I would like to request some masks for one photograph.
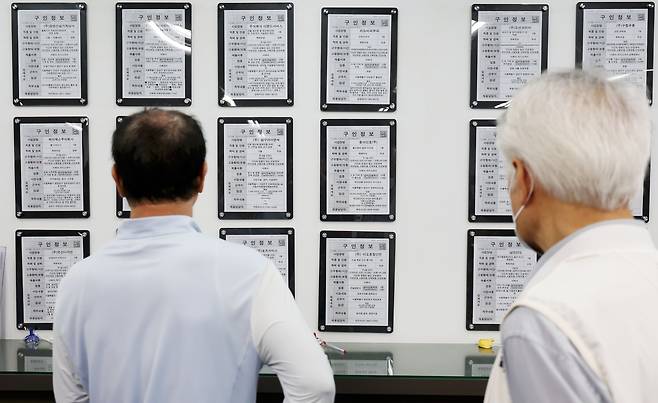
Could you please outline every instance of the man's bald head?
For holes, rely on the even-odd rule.
[[[115,131],[112,140],[112,151],[116,172],[121,182],[124,195],[131,203],[152,202],[167,202],[187,200],[198,194],[199,182],[206,156],[205,140],[199,123],[193,118],[181,112],[156,109],[149,109],[124,118]]]

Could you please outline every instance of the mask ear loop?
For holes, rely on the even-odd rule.
[[[516,222],[521,213],[523,212],[527,205],[534,191],[535,184],[533,175],[528,171],[529,176],[530,174],[531,182],[531,187],[529,192],[525,200],[522,205],[519,209],[513,216],[513,222]]]

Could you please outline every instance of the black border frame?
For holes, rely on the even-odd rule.
[[[477,128],[482,127],[497,127],[497,122],[493,119],[474,119],[469,122],[469,175],[468,221],[471,222],[494,223],[509,223],[513,222],[512,215],[476,215],[475,208],[476,188],[475,187],[477,170],[476,161]]]
[[[294,105],[294,3],[219,3],[218,8],[218,101],[220,106],[227,107],[292,106]],[[224,36],[225,20],[224,12],[227,10],[280,10],[287,11],[287,70],[288,72],[287,83],[288,90],[286,99],[273,98],[255,99],[248,99],[232,98],[234,105],[224,101],[226,77],[225,76],[225,40]]]
[[[131,210],[123,210],[123,197],[119,194],[117,189],[115,187],[115,213],[117,218],[123,219],[127,219],[131,217]],[[115,129],[118,128],[123,121],[125,119],[129,116],[122,115],[115,118]]]
[[[220,228],[220,238],[226,240],[226,236],[237,235],[249,236],[286,235],[288,238],[288,287],[293,295],[295,296],[295,229],[291,227],[282,228],[284,227],[268,228],[263,227],[255,228],[234,228]]]
[[[514,230],[510,229],[469,229],[467,232],[467,270],[466,293],[466,331],[498,331],[501,324],[474,324],[472,319],[473,317],[473,303],[474,259],[474,241],[475,237],[517,237]],[[537,261],[541,256],[537,252]]]
[[[125,98],[123,95],[123,79],[122,74],[123,70],[122,49],[123,44],[122,37],[122,10],[127,9],[181,9],[185,10],[185,29],[192,31],[192,15],[191,11],[192,7],[191,3],[171,2],[117,2],[115,8],[115,42],[116,64],[115,68],[116,92],[116,104],[120,106],[191,106],[192,102],[192,51],[185,54],[185,98]],[[185,43],[191,47],[192,43],[191,38],[186,38]]]
[[[118,190],[115,191],[116,195],[116,217],[122,219],[129,219],[131,216],[131,210],[124,210],[123,207],[123,198],[118,192]]]
[[[45,323],[24,323],[23,288],[22,282],[23,276],[22,251],[22,238],[27,237],[59,237],[82,236],[83,259],[90,255],[90,232],[87,230],[46,230],[20,229],[15,231],[16,274],[16,325],[18,330],[25,330],[29,328],[36,330],[53,330],[53,322]]]
[[[396,236],[395,232],[355,231],[321,231],[320,237],[319,272],[319,289],[318,330],[322,332],[346,332],[369,333],[393,333],[394,329],[395,254]],[[326,252],[327,248],[326,241],[329,238],[373,239],[387,239],[389,242],[389,264],[388,301],[388,326],[364,326],[342,325],[326,325],[326,284],[327,280],[326,257]]]
[[[475,153],[477,132],[478,127],[497,127],[497,121],[492,119],[472,119],[469,123],[469,186],[468,193],[469,197],[468,202],[468,221],[474,223],[513,223],[512,215],[478,215],[475,211],[475,201],[476,193],[475,182],[477,170],[476,167],[476,157]],[[634,215],[634,218],[642,220],[647,224],[650,219],[650,189],[651,163],[649,163],[643,183],[643,192],[642,215]]]
[[[474,23],[479,21],[479,11],[541,11],[542,13],[541,61],[541,73],[543,74],[548,67],[548,44],[549,4],[473,4],[471,7],[471,28]],[[493,101],[477,99],[478,69],[478,31],[471,31],[470,79],[470,94],[469,105],[471,109],[494,109],[505,108],[510,100],[497,100]]]
[[[87,218],[91,217],[90,202],[89,147],[89,119],[85,116],[65,116],[48,117],[43,116],[39,117],[13,117],[14,133],[14,180],[15,202],[15,217],[20,218],[30,219],[33,218]],[[23,211],[22,206],[22,186],[21,153],[21,125],[26,124],[60,124],[63,123],[72,123],[81,124],[82,128],[81,138],[82,142],[83,186],[82,192],[83,202],[83,209],[78,211],[58,211],[54,210],[42,211]]]
[[[230,220],[275,219],[290,220],[294,217],[293,200],[293,122],[292,117],[220,117],[217,121],[217,136],[218,180],[218,217],[223,220]],[[287,212],[227,212],[225,208],[224,181],[225,181],[224,171],[225,173],[224,165],[225,161],[224,154],[224,125],[229,124],[249,124],[250,120],[265,124],[286,124],[286,151],[287,193],[286,198]]]
[[[84,106],[88,104],[87,43],[87,5],[85,2],[63,3],[59,2],[55,3],[39,2],[41,3],[11,3],[12,59],[13,106]],[[20,98],[19,65],[18,42],[18,11],[23,10],[80,10],[80,98]]]
[[[398,57],[397,53],[398,41],[398,9],[394,7],[379,7],[375,8],[363,7],[323,7],[321,13],[321,63],[320,86],[320,111],[335,111],[392,112],[397,110],[397,67]],[[390,60],[391,66],[389,80],[389,102],[386,104],[354,104],[332,103],[327,103],[327,70],[328,66],[327,62],[328,38],[328,16],[332,14],[376,15],[391,15],[391,56]]]
[[[576,68],[582,69],[583,49],[584,9],[617,9],[621,10],[634,9],[645,9],[648,11],[647,32],[647,49],[646,84],[646,94],[650,105],[653,105],[653,61],[654,57],[653,53],[654,49],[654,15],[655,3],[647,1],[648,2],[578,2],[576,5],[576,21],[575,62]]]
[[[367,222],[393,222],[396,218],[396,170],[397,144],[396,137],[397,121],[394,119],[322,119],[320,123],[320,141],[321,145],[320,156],[320,220],[342,222],[348,221]],[[389,127],[390,140],[389,143],[389,210],[388,214],[327,214],[327,130],[327,126],[384,126]]]
[[[650,191],[651,185],[650,187],[651,177],[651,162],[650,160],[648,165],[643,184],[643,197],[642,212],[642,216],[634,216],[634,218],[643,220],[646,223],[648,223],[650,219]]]

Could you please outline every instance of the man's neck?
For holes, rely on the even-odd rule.
[[[545,221],[537,236],[536,243],[543,251],[547,251],[553,246],[576,231],[593,224],[606,221],[622,219],[633,219],[631,211],[625,208],[609,211],[595,209],[583,206],[565,205],[557,205],[549,209],[551,217]]]
[[[159,216],[170,216],[174,215],[193,216],[193,207],[194,203],[193,199],[188,201],[180,202],[171,202],[155,203],[143,202],[131,207],[131,218],[143,218]]]

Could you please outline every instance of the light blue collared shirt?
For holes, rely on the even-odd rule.
[[[190,216],[166,216],[129,220],[122,224],[114,241],[71,268],[59,286],[55,317],[54,366],[54,390],[58,402],[131,403],[176,403],[180,402],[251,403],[255,401],[259,370],[264,363],[270,365],[281,381],[286,395],[294,396],[300,402],[328,403],[333,400],[334,386],[328,361],[304,321],[287,286],[272,263],[254,250],[203,235]]]

